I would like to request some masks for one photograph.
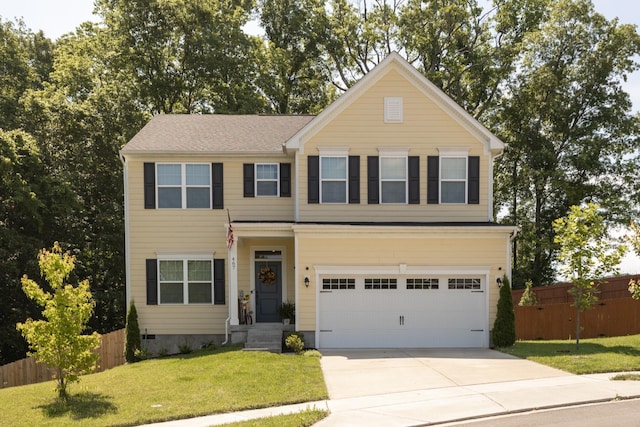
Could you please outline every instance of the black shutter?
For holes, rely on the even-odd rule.
[[[223,163],[212,163],[212,209],[224,209],[223,179]]]
[[[280,197],[291,197],[291,163],[280,163]]]
[[[419,156],[408,156],[408,184],[409,204],[420,204],[420,167]]]
[[[439,204],[439,156],[428,156],[427,173],[427,204]]]
[[[158,305],[158,292],[157,269],[157,259],[146,259],[146,283],[147,305]]]
[[[219,305],[223,305],[226,303],[225,296],[225,259],[214,259],[214,299],[214,304]]]
[[[375,156],[368,156],[367,160],[368,188],[368,204],[379,204],[379,157]]]
[[[243,177],[244,197],[254,197],[254,190],[255,186],[254,181],[254,164],[243,164]]]
[[[360,204],[360,156],[349,156],[348,160],[349,162],[348,168],[349,172],[348,183],[349,198],[348,202],[351,204]]]
[[[144,163],[144,209],[155,209],[156,205],[155,194],[155,163]]]
[[[308,178],[308,204],[319,204],[319,189],[320,185],[319,170],[319,156],[308,156],[308,172],[307,170]]]
[[[480,182],[480,160],[479,156],[469,156],[468,161],[468,204],[479,204]]]

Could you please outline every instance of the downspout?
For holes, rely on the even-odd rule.
[[[123,203],[124,201],[125,243],[125,298],[126,306],[125,310],[127,313],[131,302],[131,292],[130,285],[131,287],[130,254],[130,231],[129,208],[128,185],[128,167],[125,156],[122,152],[119,152],[119,157],[123,166],[123,179],[124,189],[123,194],[124,198]]]
[[[229,340],[229,337],[228,328],[231,317],[231,315],[229,315],[225,320],[225,340],[222,344],[221,342],[221,346],[223,346],[227,344]],[[229,310],[231,309],[229,306]]]

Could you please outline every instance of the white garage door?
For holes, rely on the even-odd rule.
[[[321,277],[319,305],[319,348],[434,348],[457,347],[488,347],[485,281],[482,277],[374,277],[334,277]]]

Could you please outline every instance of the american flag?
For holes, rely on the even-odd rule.
[[[228,225],[227,238],[227,242],[228,250],[232,248],[234,239],[232,226],[229,212],[227,209],[228,213]]]

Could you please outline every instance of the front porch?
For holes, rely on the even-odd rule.
[[[286,333],[294,331],[294,325],[286,325],[282,323],[261,323],[252,325],[237,325],[231,327],[231,342],[234,344],[244,344],[245,351],[268,351],[276,353],[281,353],[283,346],[283,341]]]

